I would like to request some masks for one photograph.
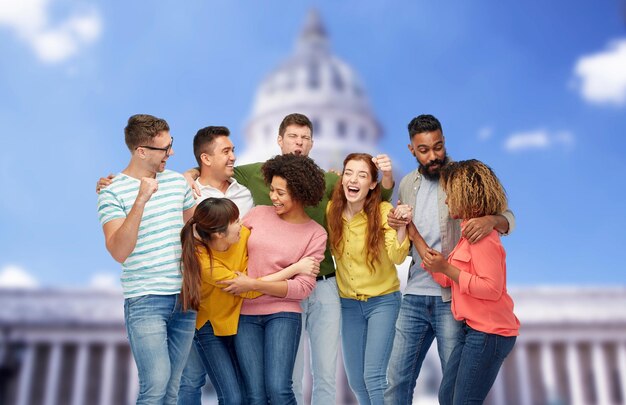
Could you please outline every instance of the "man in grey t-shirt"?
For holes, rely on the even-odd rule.
[[[472,244],[486,236],[494,229],[503,234],[509,233],[514,227],[514,215],[508,210],[501,215],[470,219],[461,230],[460,221],[449,217],[445,193],[439,184],[439,175],[441,168],[448,160],[441,123],[432,115],[421,115],[411,120],[408,126],[410,141],[408,148],[420,166],[401,180],[399,188],[400,201],[413,207],[413,223],[425,241],[415,241],[411,251],[413,258],[396,326],[396,334],[388,369],[388,386],[385,393],[385,403],[390,405],[411,404],[414,390],[423,360],[435,337],[443,370],[455,344],[460,323],[453,318],[450,305],[451,296],[449,288],[444,289],[437,284],[428,272],[421,268],[421,255],[427,245],[447,256],[457,244],[462,233]],[[389,225],[396,227],[405,225],[404,221],[389,216]]]

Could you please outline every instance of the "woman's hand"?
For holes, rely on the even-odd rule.
[[[254,290],[255,286],[255,279],[249,277],[245,274],[240,272],[236,272],[237,277],[233,279],[221,281],[220,284],[224,284],[227,286],[223,288],[223,291],[236,295],[238,295]]]
[[[312,257],[304,257],[294,264],[297,270],[297,274],[299,274],[316,277],[320,271],[320,265],[319,261]]]
[[[449,264],[443,255],[439,252],[431,248],[427,248],[423,260],[424,266],[428,271],[441,273],[445,273],[446,268]]]

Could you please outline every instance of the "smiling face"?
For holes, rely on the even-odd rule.
[[[136,149],[142,148],[143,158],[147,169],[152,172],[159,173],[165,170],[166,163],[170,156],[174,154],[173,145],[172,147],[173,140],[168,131],[161,131],[158,135],[154,137],[150,145],[140,146]],[[154,148],[156,149],[150,149],[150,147]]]
[[[270,185],[270,191],[269,195],[274,207],[275,211],[279,216],[289,213],[294,207],[298,202],[292,199],[292,197],[287,186],[287,181],[283,178],[278,176],[274,176]]]
[[[308,156],[313,146],[313,142],[311,129],[307,126],[293,125],[289,125],[285,130],[284,134],[278,136],[278,142],[282,155],[292,153],[298,155]]]
[[[350,203],[363,203],[368,195],[369,191],[375,189],[377,179],[373,179],[369,164],[361,160],[351,160],[346,163],[342,176],[342,184],[344,193],[349,204]]]
[[[240,238],[240,233],[242,226],[240,219],[237,220],[229,224],[224,236],[228,246],[230,246],[238,242]]]
[[[208,153],[201,153],[201,161],[207,166],[211,174],[211,177],[221,181],[229,180],[234,175],[234,165],[236,158],[234,152],[234,146],[228,136],[220,136],[215,138],[210,147],[213,150]]]
[[[433,131],[417,133],[411,139],[411,143],[407,146],[411,152],[416,158],[419,164],[420,172],[425,176],[432,179],[438,179],[441,168],[445,163],[446,158],[445,139],[440,129]]]

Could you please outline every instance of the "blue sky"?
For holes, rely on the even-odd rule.
[[[75,287],[106,284],[118,278],[120,269],[106,251],[96,212],[95,180],[102,175],[124,169],[129,157],[123,142],[123,128],[129,115],[142,112],[167,118],[176,139],[176,154],[169,162],[169,168],[181,171],[194,164],[191,141],[197,129],[210,124],[229,126],[240,151],[246,148],[241,134],[260,81],[290,53],[310,7],[317,7],[328,31],[332,50],[359,74],[384,133],[379,149],[394,156],[403,175],[416,165],[407,150],[406,124],[415,114],[432,113],[442,121],[450,155],[456,159],[479,158],[491,165],[504,183],[519,224],[515,233],[505,239],[510,285],[563,284],[626,284],[626,273],[617,253],[624,248],[626,180],[626,2],[613,0],[599,2],[530,0],[522,2],[466,1],[309,2],[249,1],[129,2],[34,0],[0,1],[0,120],[3,129],[0,166],[0,282]]]

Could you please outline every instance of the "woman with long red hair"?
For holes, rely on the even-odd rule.
[[[381,202],[378,170],[370,154],[354,153],[345,157],[341,181],[337,184],[327,208],[327,216],[330,244],[337,267],[337,282],[341,301],[342,317],[342,349],[349,384],[360,404],[382,404],[386,381],[386,373],[395,334],[395,324],[400,305],[400,285],[395,265],[405,261],[409,247],[409,239],[404,228],[395,231],[387,224],[387,215],[394,208],[389,202]],[[396,208],[396,215],[410,215],[410,207],[404,205]]]

